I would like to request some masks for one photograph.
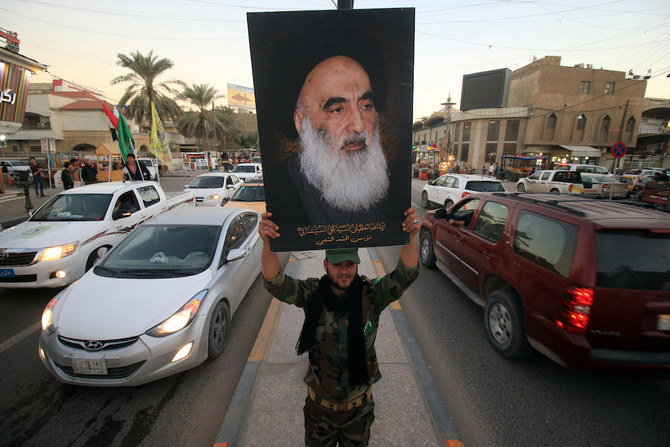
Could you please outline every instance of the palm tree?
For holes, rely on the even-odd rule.
[[[214,109],[215,114],[224,127],[224,132],[219,138],[222,144],[222,150],[230,149],[230,142],[239,140],[242,136],[239,123],[235,116],[235,112],[230,107],[222,106]]]
[[[215,108],[212,103],[217,99],[225,97],[214,88],[206,84],[194,84],[191,86],[185,86],[183,91],[176,97],[181,100],[187,101],[197,110],[185,112],[178,122],[177,127],[181,134],[189,138],[198,138],[200,141],[200,145],[209,148],[211,138],[217,142],[224,140],[235,134],[235,131],[239,132],[228,117],[230,108]],[[207,108],[211,105],[211,109]]]
[[[174,86],[181,86],[185,85],[182,81],[174,80],[165,81],[156,83],[158,77],[173,66],[172,61],[164,58],[158,59],[151,50],[146,56],[137,51],[131,55],[117,54],[118,59],[117,64],[132,71],[128,74],[112,79],[111,84],[131,82],[119,102],[120,107],[128,106],[126,114],[137,123],[145,122],[152,123],[151,102],[153,101],[159,115],[164,119],[168,118],[175,121],[181,116],[182,112],[180,108],[174,100],[164,94],[173,94],[178,93]]]

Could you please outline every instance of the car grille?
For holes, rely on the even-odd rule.
[[[139,337],[133,337],[121,339],[109,340],[99,340],[95,341],[89,340],[80,340],[64,337],[59,335],[58,338],[61,343],[71,348],[93,352],[117,349],[129,346],[135,343]],[[91,342],[98,343],[95,349],[86,346],[86,344]]]
[[[93,378],[101,380],[110,380],[127,378],[137,371],[145,362],[144,360],[133,364],[121,367],[107,368],[108,373],[107,375],[87,374],[75,374],[72,366],[61,365],[56,363],[56,366],[69,376],[79,378]]]
[[[37,280],[37,276],[36,274],[32,274],[30,275],[19,275],[12,277],[0,277],[0,283],[13,283],[32,282],[36,282]]]
[[[38,251],[0,251],[0,266],[23,266],[30,265],[33,261]]]

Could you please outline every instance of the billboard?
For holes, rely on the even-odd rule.
[[[0,62],[0,121],[4,121],[22,123],[26,106],[28,85],[30,80],[30,71],[20,66],[13,64],[4,62]]]
[[[236,85],[228,83],[227,85],[228,107],[254,111],[256,109],[254,89],[252,88]]]
[[[473,109],[492,108],[497,108],[506,107],[508,98],[511,75],[511,70],[505,68],[490,71],[463,75],[460,111],[465,111]]]

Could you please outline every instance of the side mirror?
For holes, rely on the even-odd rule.
[[[102,247],[98,249],[97,252],[98,259],[102,259],[105,254],[109,251],[108,247]]]
[[[240,259],[244,258],[246,255],[246,251],[242,249],[231,249],[228,254],[226,258],[226,262],[231,262]]]
[[[449,217],[449,215],[448,211],[444,208],[440,208],[436,210],[434,216],[437,218],[445,219]]]
[[[235,185],[228,185],[227,184],[226,189],[234,189]]]
[[[185,186],[184,184],[184,188],[189,188],[189,184],[186,184]]]

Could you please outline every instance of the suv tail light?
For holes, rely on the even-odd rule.
[[[593,302],[594,290],[587,288],[568,288],[568,295],[562,304],[561,316],[556,321],[557,325],[568,332],[580,334],[584,333],[588,325],[590,309]]]
[[[471,193],[467,192],[463,192],[461,198],[463,198]]]

